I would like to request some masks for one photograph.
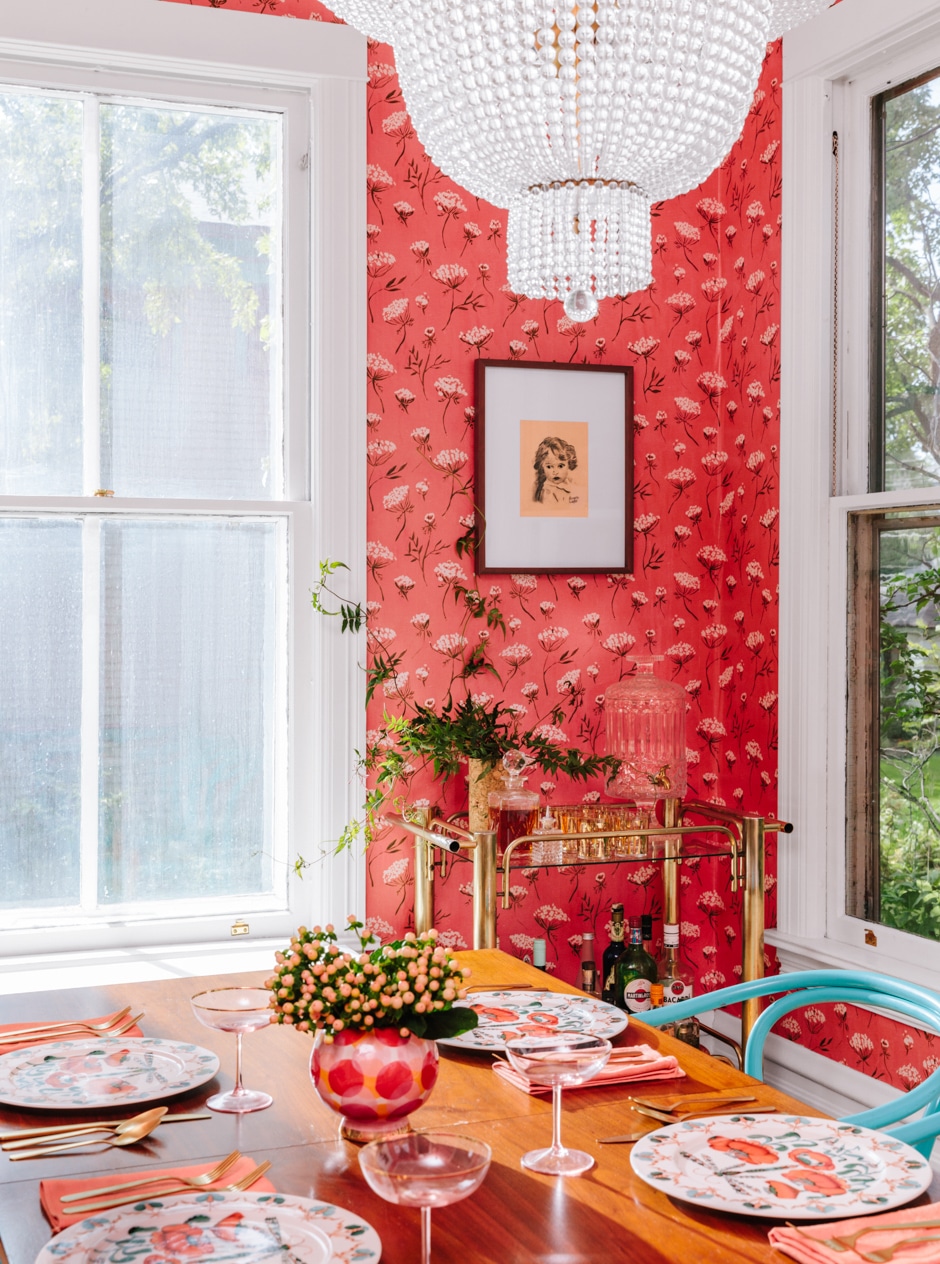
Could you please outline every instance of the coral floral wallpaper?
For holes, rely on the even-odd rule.
[[[704,800],[768,814],[775,810],[777,728],[780,172],[780,48],[772,45],[741,138],[720,168],[698,189],[653,209],[654,282],[644,291],[604,302],[595,322],[573,325],[558,304],[530,301],[508,290],[505,269],[506,211],[481,202],[445,178],[422,150],[402,99],[390,47],[376,43],[369,49],[367,206],[368,210],[368,627],[372,649],[400,657],[395,674],[369,708],[370,741],[382,744],[384,716],[432,699],[441,704],[459,667],[473,651],[493,668],[453,687],[513,705],[528,728],[544,722],[558,740],[604,753],[603,690],[632,669],[630,651],[662,655],[657,671],[681,683],[688,697],[689,793]],[[464,541],[473,522],[474,361],[479,358],[631,365],[635,375],[635,569],[633,574],[476,576]],[[511,908],[499,918],[500,947],[524,957],[537,937],[548,940],[548,968],[573,981],[582,933],[592,929],[602,950],[612,901],[661,917],[662,889],[658,867],[642,863],[519,871],[511,879]],[[901,1087],[911,1087],[937,1066],[932,1037],[839,1005],[798,1010],[779,1025],[778,1034]],[[680,901],[683,942],[699,991],[734,982],[740,972],[740,899],[731,893],[727,861],[702,861],[682,865]],[[389,827],[368,850],[369,924],[384,937],[410,925],[413,884],[410,844]],[[453,865],[437,892],[436,923],[447,943],[464,948],[470,941],[469,866]],[[309,20],[336,20],[315,0],[177,0]],[[455,812],[466,803],[466,784],[442,786],[416,768],[407,793]],[[603,799],[603,784],[559,783],[534,773],[528,781],[551,804]],[[771,844],[766,883],[768,925],[774,925],[775,843]],[[479,616],[467,606],[465,590],[479,594]],[[485,617],[497,610],[506,631]]]

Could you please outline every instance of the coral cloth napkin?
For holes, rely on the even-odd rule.
[[[36,1044],[38,1039],[45,1040],[41,1033],[35,1033],[20,1043],[12,1043],[0,1045],[0,1054],[7,1053]],[[13,1033],[22,1028],[49,1026],[55,1026],[51,1020],[48,1024],[29,1022],[16,1023],[0,1026],[0,1034]],[[143,1033],[141,1029],[135,1025],[123,1032],[121,1038],[142,1037]],[[64,1040],[93,1038],[90,1034],[72,1033],[66,1032],[60,1037]],[[77,1022],[102,1022],[111,1019],[114,1014],[108,1014],[85,1019],[78,1019]],[[54,1020],[60,1023],[64,1020]],[[108,1035],[104,1032],[102,1038]]]
[[[893,1252],[892,1258],[895,1264],[940,1264],[940,1202],[914,1208],[904,1208],[888,1213],[821,1224],[813,1224],[798,1230],[791,1227],[774,1227],[769,1234],[769,1240],[774,1247],[802,1264],[865,1264],[875,1254]],[[836,1249],[826,1246],[823,1240],[836,1238],[849,1239],[860,1230],[870,1230],[856,1240],[854,1250],[851,1242]]]
[[[650,1046],[636,1045],[629,1048],[642,1053],[641,1057],[626,1059],[617,1059],[615,1050],[612,1058],[599,1074],[578,1088],[588,1088],[596,1086],[640,1081],[684,1078],[686,1073],[682,1070],[674,1056],[662,1056]],[[494,1071],[513,1086],[532,1094],[551,1093],[551,1086],[533,1084],[524,1076],[512,1068],[507,1062],[495,1061],[493,1065]]]
[[[56,1232],[89,1217],[70,1212],[68,1208],[76,1204],[61,1204],[62,1195],[87,1190],[89,1201],[93,1200],[97,1188],[118,1184],[122,1179],[131,1180],[146,1177],[197,1176],[213,1166],[215,1161],[207,1160],[192,1166],[182,1166],[148,1170],[124,1169],[120,1172],[111,1172],[91,1178],[42,1180],[40,1184],[40,1202],[47,1218]],[[172,1194],[187,1194],[225,1188],[245,1176],[257,1165],[255,1160],[243,1155],[237,1163],[224,1174],[220,1181],[194,1190],[179,1185],[173,1189]],[[128,1191],[127,1205],[158,1196],[153,1191],[165,1188],[156,1183],[152,1186],[139,1187]],[[251,1192],[273,1192],[275,1187],[265,1178],[261,1178],[251,1186]],[[98,1215],[111,1214],[101,1212],[87,1214]],[[163,1199],[171,1195],[158,1195]]]

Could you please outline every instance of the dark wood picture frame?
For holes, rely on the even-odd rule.
[[[478,359],[475,368],[476,409],[475,434],[476,573],[632,573],[633,561],[633,368],[625,366]]]

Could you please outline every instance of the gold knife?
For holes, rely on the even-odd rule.
[[[672,1095],[655,1098],[651,1097],[632,1097],[630,1100],[649,1109],[662,1110],[668,1113],[673,1113],[690,1108],[694,1109],[705,1103],[730,1104],[755,1103],[757,1099],[752,1095],[735,1095],[717,1092],[709,1094]]]
[[[693,1118],[704,1117],[716,1115],[748,1115],[760,1113],[774,1113],[779,1109],[775,1106],[769,1105],[757,1105],[740,1108],[720,1109],[709,1108],[674,1114],[638,1105],[634,1103],[631,1109],[637,1113],[655,1119],[668,1124],[675,1124]]]

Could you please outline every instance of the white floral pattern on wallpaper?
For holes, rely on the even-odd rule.
[[[776,770],[776,691],[778,467],[779,55],[771,53],[740,144],[704,187],[654,210],[654,284],[641,293],[603,303],[599,319],[585,326],[568,321],[559,305],[534,302],[510,292],[505,282],[505,212],[481,202],[443,177],[420,147],[400,97],[390,48],[370,50],[369,129],[369,619],[372,644],[401,661],[369,713],[370,739],[383,741],[383,713],[445,701],[457,666],[476,648],[495,670],[454,685],[455,695],[502,701],[559,741],[604,751],[604,689],[630,671],[633,652],[662,655],[660,671],[683,684],[688,697],[690,781],[698,797],[751,810],[773,811]],[[477,576],[463,542],[473,522],[474,359],[479,358],[631,365],[635,374],[635,572],[631,574]],[[547,940],[549,968],[573,979],[583,932],[592,929],[603,946],[611,901],[622,898],[630,912],[661,913],[662,889],[658,866],[642,863],[514,871],[498,930],[503,947],[525,956],[536,937]],[[687,946],[701,989],[733,982],[739,973],[740,901],[730,890],[728,863],[692,860],[682,868],[681,899]],[[369,914],[386,925],[406,926],[413,887],[409,842],[389,827],[369,853]],[[437,886],[437,924],[460,946],[470,941],[470,873],[458,863]],[[466,802],[465,785],[440,786],[418,769],[407,787],[410,798],[457,810]],[[553,804],[604,798],[604,784],[568,785],[535,772],[529,783]],[[505,628],[466,615],[465,589],[501,613]],[[771,916],[775,881],[771,862],[768,889]]]
[[[780,55],[772,47],[741,139],[720,169],[700,189],[653,209],[654,281],[647,291],[604,303],[595,323],[572,325],[558,305],[528,301],[505,286],[505,212],[475,199],[441,175],[418,142],[401,96],[390,48],[374,44],[369,52],[368,220],[369,644],[403,654],[399,670],[369,711],[370,736],[382,741],[384,712],[442,697],[458,660],[479,643],[498,673],[470,691],[515,705],[530,725],[563,707],[559,739],[603,751],[603,690],[629,670],[630,651],[662,654],[660,670],[683,685],[689,698],[688,740],[692,794],[767,814],[775,808],[777,729],[777,599],[779,476]],[[635,573],[631,575],[478,577],[457,542],[468,535],[473,515],[473,363],[476,357],[628,365],[635,369]],[[572,980],[584,931],[593,929],[602,948],[612,900],[622,899],[630,912],[661,912],[661,880],[656,866],[644,863],[519,871],[510,880],[510,909],[499,918],[500,946],[522,956],[538,937],[548,941],[549,968]],[[841,1004],[798,1009],[777,1026],[779,1034],[900,1087],[912,1087],[940,1064],[934,1037]],[[690,861],[681,868],[681,931],[700,989],[732,983],[740,972],[740,901],[731,892],[726,862]],[[389,829],[369,852],[368,923],[385,938],[410,924],[414,873],[407,843]],[[471,939],[469,870],[455,865],[438,889],[437,923],[447,943],[460,949]],[[315,0],[177,0],[303,19],[336,20]],[[454,595],[461,587],[474,589],[504,613],[506,635],[462,614]],[[553,803],[603,798],[603,785],[572,786],[535,774],[529,782]],[[466,788],[415,775],[409,794],[456,809],[466,802]],[[768,921],[773,924],[776,880],[772,843],[766,882]]]

